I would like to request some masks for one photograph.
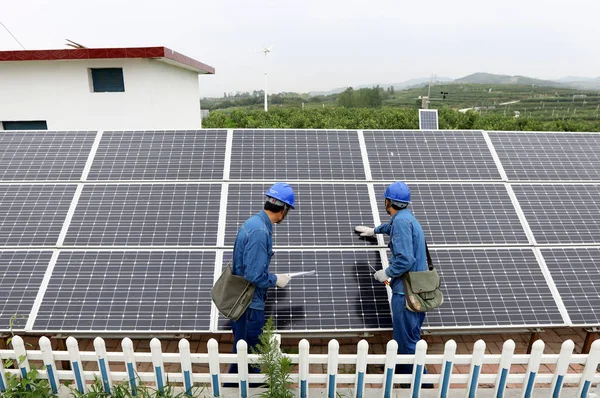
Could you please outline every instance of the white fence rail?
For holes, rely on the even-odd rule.
[[[534,343],[531,354],[514,354],[515,344],[511,339],[505,342],[501,354],[485,354],[486,344],[482,339],[475,343],[472,354],[456,354],[456,342],[451,340],[446,343],[443,355],[427,354],[427,343],[423,340],[419,341],[415,355],[397,355],[397,342],[388,341],[386,355],[369,354],[369,344],[365,339],[358,343],[356,354],[339,354],[339,343],[335,340],[329,341],[328,354],[310,354],[309,342],[303,339],[299,344],[298,354],[287,354],[297,366],[291,378],[297,386],[298,397],[308,397],[309,388],[320,387],[327,397],[335,398],[339,385],[353,386],[353,396],[364,397],[366,385],[380,386],[376,396],[392,397],[394,383],[411,383],[410,397],[420,397],[422,383],[436,384],[436,395],[441,398],[448,397],[451,383],[466,385],[465,396],[474,397],[480,384],[494,385],[494,397],[504,397],[508,383],[521,385],[520,397],[531,397],[537,383],[549,385],[549,396],[559,397],[565,384],[578,385],[576,397],[589,397],[595,383],[600,391],[600,375],[597,371],[600,360],[600,340],[593,343],[589,354],[573,354],[574,343],[570,340],[563,342],[560,354],[543,354],[545,343],[539,340]],[[7,373],[25,377],[31,369],[30,360],[41,364],[37,378],[48,379],[53,391],[58,392],[61,382],[71,381],[77,390],[85,394],[92,380],[97,378],[106,392],[110,392],[114,382],[127,382],[134,392],[139,386],[139,382],[150,383],[158,390],[162,390],[168,382],[182,386],[190,395],[195,385],[202,384],[207,386],[210,396],[219,397],[228,389],[223,389],[222,383],[239,383],[238,397],[247,397],[250,393],[249,383],[263,382],[264,375],[248,373],[247,364],[256,361],[257,355],[249,355],[245,341],[238,342],[238,354],[220,353],[216,339],[210,339],[207,345],[208,353],[190,353],[190,343],[184,339],[179,341],[179,353],[162,353],[162,343],[155,338],[150,341],[150,353],[134,352],[132,341],[128,338],[121,340],[122,352],[107,352],[104,340],[98,337],[94,339],[94,352],[80,352],[77,340],[71,336],[67,340],[67,351],[52,351],[50,339],[42,336],[39,341],[40,350],[26,350],[24,340],[16,335],[12,340],[13,350],[0,350],[0,391],[7,389]],[[395,364],[414,364],[412,375],[394,374]],[[221,373],[225,364],[239,363],[240,374]],[[310,373],[310,364],[328,365],[326,373]],[[452,373],[455,365],[470,365],[469,374]],[[355,374],[339,373],[339,365],[355,365]],[[425,365],[440,365],[441,372],[424,374]],[[56,361],[70,361],[71,370],[57,370]],[[586,365],[580,373],[568,373],[570,364]],[[138,372],[137,367],[141,363],[152,363],[151,372]],[[5,369],[3,362],[9,358],[16,362],[18,369]],[[539,374],[540,365],[551,365],[555,373]],[[207,365],[208,373],[191,371],[194,364]],[[484,365],[497,365],[497,373],[483,373]],[[526,372],[511,372],[511,365],[526,365]],[[380,365],[376,371],[368,374],[368,365]],[[111,371],[111,364],[120,367],[125,371]],[[92,361],[96,370],[84,370]],[[177,368],[178,372],[169,372],[168,368]]]

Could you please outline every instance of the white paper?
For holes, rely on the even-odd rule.
[[[290,278],[302,276],[306,276],[311,275],[316,273],[316,270],[312,270],[312,271],[303,272],[291,273],[287,275],[290,277]]]

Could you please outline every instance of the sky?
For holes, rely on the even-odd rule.
[[[201,96],[222,96],[224,92],[261,90],[265,87],[264,72],[268,70],[268,92],[304,92],[367,84],[394,83],[433,75],[457,78],[476,72],[521,75],[545,79],[573,76],[600,77],[600,0],[504,0],[500,1],[470,0],[431,0],[427,1],[381,0],[360,1],[350,0],[211,0],[158,1],[154,0],[104,0],[100,2],[73,0],[0,0],[0,22],[6,25],[27,50],[66,48],[66,38],[90,47],[166,46],[216,68],[216,75],[199,77]],[[19,44],[0,26],[0,50],[19,50]],[[274,46],[266,61],[261,49]]]

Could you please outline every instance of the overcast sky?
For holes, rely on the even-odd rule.
[[[352,85],[400,82],[433,74],[455,78],[476,72],[525,75],[540,78],[557,78],[569,75],[600,77],[600,0],[504,0],[500,1],[472,0],[431,0],[427,1],[383,0],[358,1],[352,0],[210,0],[161,1],[153,0],[105,0],[99,1],[69,0],[0,0],[0,19],[27,49],[65,48],[65,37],[89,47],[165,46],[217,68],[214,76],[200,76],[201,96],[220,95],[224,92],[249,91],[264,88],[264,55],[258,52],[266,46],[274,46],[268,62],[270,92],[323,90]],[[4,29],[0,26],[0,50],[13,50],[21,48]]]

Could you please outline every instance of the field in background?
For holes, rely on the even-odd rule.
[[[430,107],[440,110],[440,129],[528,130],[559,131],[600,131],[600,92],[579,90],[570,88],[512,85],[463,84],[453,83],[426,86],[399,91],[378,89],[377,105],[361,108],[343,106],[343,93],[324,96],[311,96],[295,93],[282,93],[269,95],[269,113],[263,112],[263,92],[241,93],[218,99],[206,99],[202,101],[202,108],[211,110],[210,116],[203,122],[203,127],[272,128],[329,128],[418,129],[418,109],[421,105],[421,97],[430,94]]]

